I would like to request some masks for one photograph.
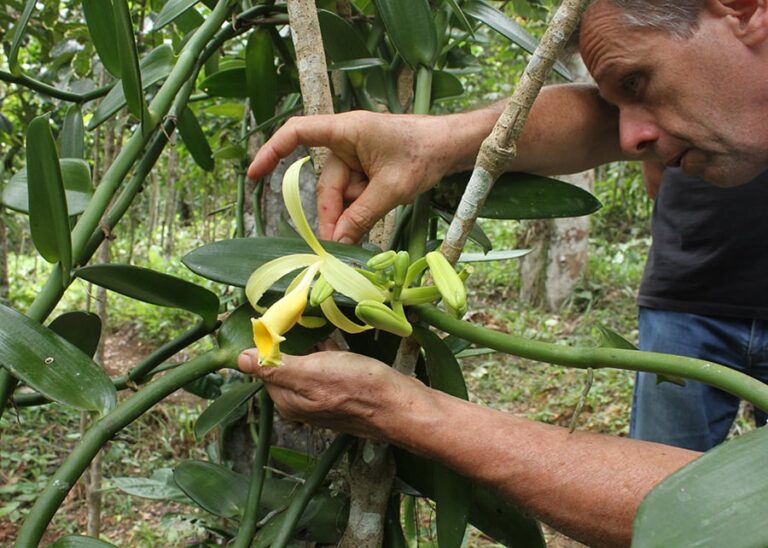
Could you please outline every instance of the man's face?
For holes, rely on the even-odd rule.
[[[736,37],[724,18],[703,11],[698,30],[691,38],[680,40],[662,31],[632,28],[623,23],[618,9],[601,0],[586,12],[582,25],[580,49],[586,65],[598,84],[602,97],[619,108],[621,146],[626,155],[640,159],[655,159],[669,166],[680,166],[684,172],[723,186],[732,186],[747,182],[768,168],[768,124],[761,120],[768,112],[768,75],[762,49],[747,46]]]

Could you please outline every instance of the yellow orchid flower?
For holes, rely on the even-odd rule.
[[[306,307],[310,285],[316,274],[320,265],[316,263],[304,271],[299,282],[274,304],[258,319],[252,319],[253,339],[259,351],[260,363],[264,365],[280,365],[281,359],[279,344],[286,339],[282,336],[296,325]]]
[[[298,322],[303,323],[301,315],[306,305],[310,286],[318,271],[334,290],[358,302],[362,300],[385,301],[389,294],[354,269],[326,251],[313,233],[302,209],[299,190],[299,175],[301,167],[310,157],[306,157],[292,164],[287,170],[283,180],[283,196],[287,211],[298,232],[314,253],[293,254],[275,259],[263,265],[251,274],[245,288],[247,298],[255,310],[259,308],[259,301],[268,289],[287,274],[300,269],[308,269],[294,280],[295,287],[265,312],[261,319],[254,321],[254,340],[259,349],[263,364],[279,364],[279,344],[284,333]],[[326,302],[321,308],[330,322],[348,332],[360,332],[371,327],[356,324],[350,320],[333,304]],[[298,303],[303,299],[300,311]],[[286,326],[290,327],[281,331]]]

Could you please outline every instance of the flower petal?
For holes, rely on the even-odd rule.
[[[305,216],[301,202],[300,195],[299,175],[302,167],[310,158],[307,156],[293,163],[287,170],[284,176],[282,186],[284,202],[289,215],[295,226],[297,231],[314,252],[323,257],[327,255],[327,251],[322,246],[313,232]]]
[[[346,315],[343,314],[336,304],[332,297],[321,302],[320,307],[327,319],[336,327],[348,333],[355,334],[363,332],[372,329],[370,326],[357,324],[349,319]]]
[[[309,266],[319,261],[318,256],[311,254],[294,254],[275,259],[264,264],[252,273],[247,282],[245,289],[246,295],[252,306],[258,306],[258,302],[266,291],[285,275],[300,268]]]
[[[364,300],[374,300],[382,303],[386,298],[387,294],[368,279],[353,268],[332,255],[328,254],[323,258],[320,271],[327,281],[335,290],[357,302]]]

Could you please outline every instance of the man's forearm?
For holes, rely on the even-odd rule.
[[[569,433],[566,429],[520,418],[462,401],[425,388],[420,395],[400,404],[400,412],[383,414],[388,423],[383,430],[389,433],[391,443],[440,461],[460,472],[496,489],[546,523],[592,546],[630,545],[632,519],[642,499],[661,480],[697,457],[698,453],[658,444],[583,432]]]
[[[618,114],[616,110],[600,98],[596,86],[574,84],[553,86],[543,88],[532,109],[517,147],[517,155],[514,161],[507,166],[507,171],[519,171],[550,175],[580,172],[605,163],[622,159],[618,135]],[[445,158],[451,172],[471,170],[482,142],[489,134],[508,101],[502,101],[479,110],[440,117],[442,126],[438,136],[445,141]]]

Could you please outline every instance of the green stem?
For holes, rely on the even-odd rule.
[[[283,521],[280,531],[272,544],[272,548],[285,548],[293,536],[298,521],[315,493],[335,463],[353,439],[350,435],[342,434],[337,437],[331,445],[323,454],[300,490],[293,498],[283,517]]]
[[[16,76],[4,71],[0,71],[0,81],[16,84],[27,88],[52,98],[79,104],[93,100],[106,95],[114,86],[116,82],[110,84],[96,89],[86,93],[80,94],[64,90],[58,88],[24,75]]]
[[[211,326],[207,325],[202,319],[196,323],[194,327],[156,349],[128,373],[128,382],[138,384],[142,383],[148,375],[160,364],[178,352],[219,328],[218,322]]]
[[[425,255],[430,215],[430,203],[428,194],[422,194],[416,199],[411,217],[411,224],[409,233],[408,250],[412,261]],[[431,103],[432,69],[420,65],[416,74],[413,114],[425,115],[429,113]]]
[[[413,110],[414,114],[429,114],[431,103],[431,96],[432,80],[433,74],[432,69],[424,66],[419,66],[415,76],[415,90]]]
[[[602,347],[590,348],[572,348],[557,344],[534,341],[515,335],[498,332],[456,319],[430,305],[418,305],[413,308],[422,319],[435,327],[479,345],[483,345],[498,351],[533,360],[583,369],[613,368],[678,376],[708,384],[752,403],[764,411],[768,411],[768,385],[730,368],[703,360],[673,355]]]
[[[237,536],[233,542],[233,548],[246,548],[250,546],[258,524],[258,509],[260,505],[266,472],[266,465],[268,461],[271,442],[274,408],[273,403],[266,390],[262,390],[260,397],[258,444],[255,452],[247,501]]]
[[[65,498],[78,479],[101,448],[105,444],[119,431],[144,414],[157,403],[181,387],[203,376],[224,366],[231,358],[231,353],[223,350],[216,350],[198,357],[168,373],[124,401],[90,428],[84,435],[80,442],[61,464],[29,512],[18,534],[16,546],[24,548],[38,546],[48,525]]]

